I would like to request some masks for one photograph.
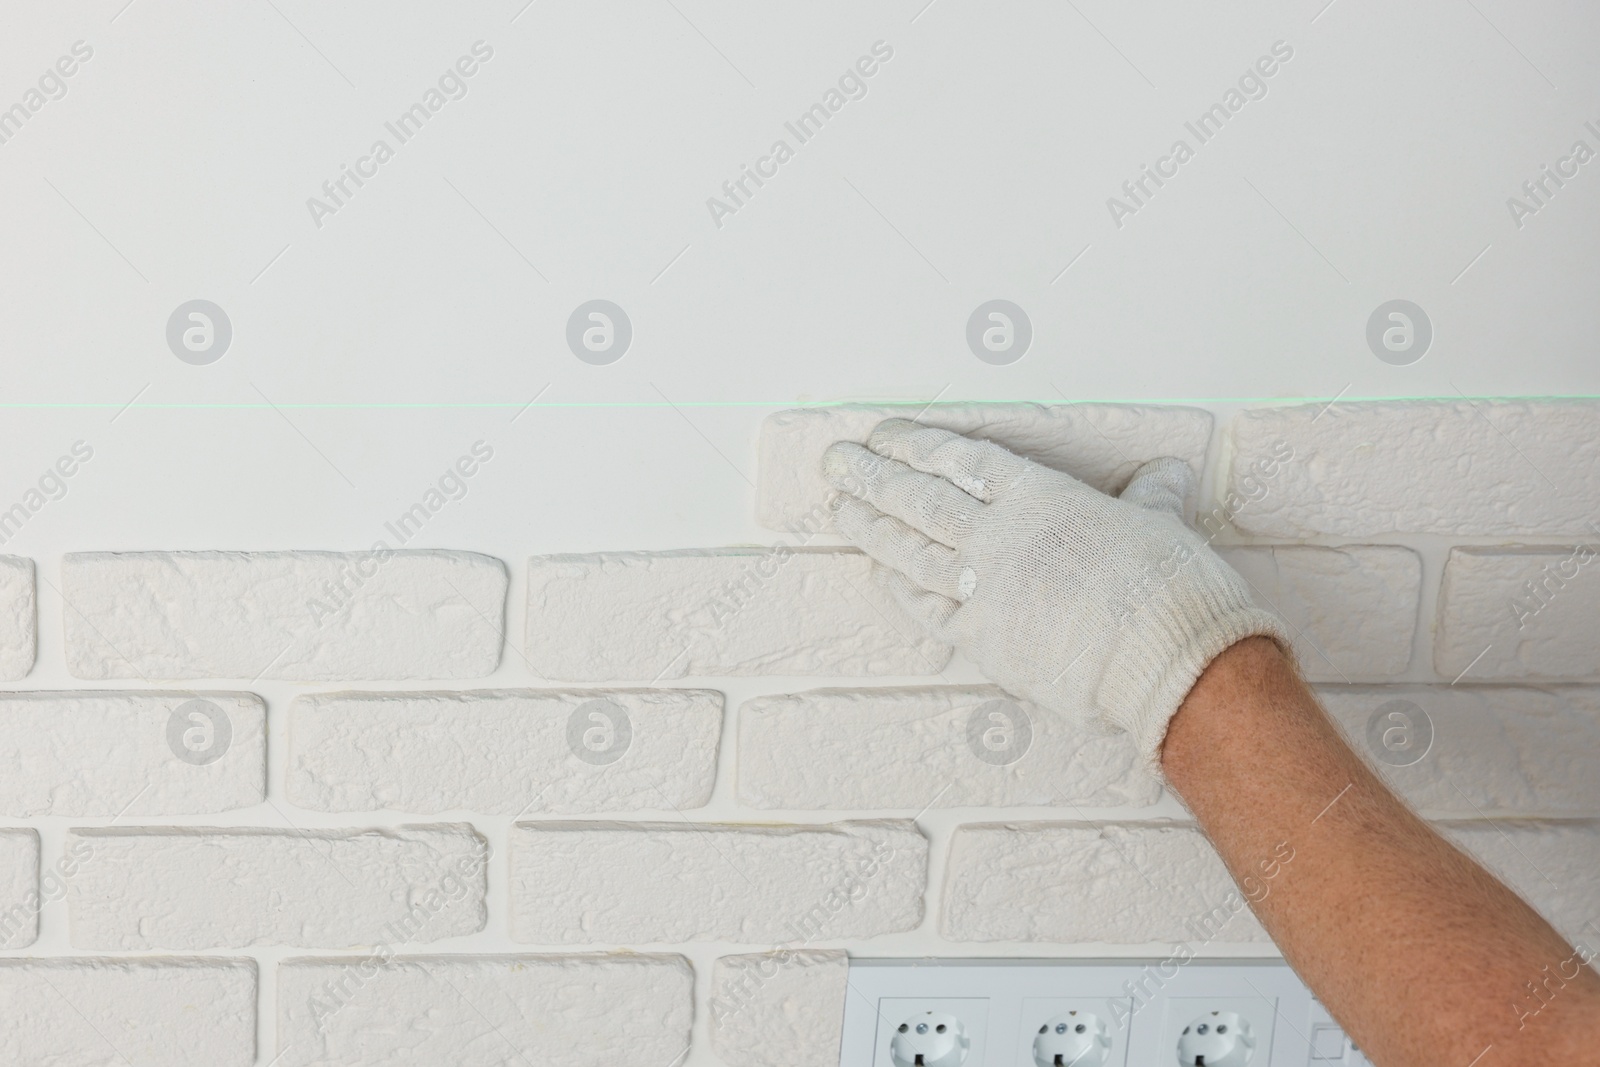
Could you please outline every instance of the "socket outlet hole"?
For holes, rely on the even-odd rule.
[[[1180,1067],[1244,1067],[1251,1062],[1257,1044],[1250,1022],[1238,1013],[1227,1011],[1213,1011],[1198,1017],[1185,1026],[1178,1040],[1177,1061]]]
[[[1041,1026],[1033,1042],[1033,1059],[1036,1067],[1103,1067],[1109,1060],[1112,1042],[1107,1024],[1091,1011],[1071,1010],[1049,1019]]]
[[[960,1067],[967,1059],[971,1042],[964,1025],[953,1015],[928,1011],[913,1016],[898,1025],[890,1044],[890,1058],[896,1067]]]

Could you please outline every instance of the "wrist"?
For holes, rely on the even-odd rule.
[[[1209,663],[1179,707],[1180,712],[1192,702],[1201,703],[1214,700],[1217,692],[1236,688],[1242,681],[1262,677],[1265,673],[1287,671],[1290,667],[1290,660],[1276,641],[1264,635],[1246,637],[1227,647]]]
[[[1161,610],[1147,610],[1140,625],[1127,627],[1123,642],[1103,670],[1095,702],[1106,720],[1132,733],[1146,767],[1159,776],[1162,772],[1162,746],[1172,720],[1209,668],[1213,678],[1236,672],[1230,656],[1214,668],[1220,658],[1250,638],[1263,637],[1261,643],[1274,650],[1273,639],[1287,641],[1280,619],[1238,598],[1212,591],[1161,606]]]
[[[1265,636],[1250,636],[1232,644],[1210,661],[1179,705],[1169,724],[1160,754],[1163,773],[1181,793],[1183,783],[1207,766],[1214,767],[1220,750],[1233,748],[1240,739],[1259,734],[1262,723],[1251,720],[1265,707],[1315,707],[1293,699],[1284,699],[1291,691],[1304,690],[1293,661],[1276,640]]]

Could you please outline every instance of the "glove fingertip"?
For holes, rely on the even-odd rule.
[[[1169,512],[1180,518],[1184,517],[1186,502],[1195,490],[1197,483],[1193,470],[1187,463],[1177,457],[1165,456],[1147,461],[1136,470],[1119,498],[1127,502],[1152,510]]]
[[[894,446],[913,434],[930,428],[911,419],[897,417],[880,421],[868,437],[867,448],[880,455],[888,456]]]
[[[835,488],[845,488],[841,483],[851,476],[851,464],[850,447],[857,447],[848,442],[839,441],[834,443],[827,448],[822,456],[821,467],[825,479]]]

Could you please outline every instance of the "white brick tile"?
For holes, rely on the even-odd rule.
[[[1140,463],[1170,454],[1188,461],[1198,474],[1203,465],[1212,428],[1212,415],[1202,409],[1111,404],[1049,405],[1006,403],[1000,404],[900,405],[845,405],[781,411],[768,416],[761,427],[756,521],[771,530],[819,530],[829,525],[826,510],[819,507],[830,491],[821,473],[821,457],[829,445],[841,440],[865,443],[875,425],[887,418],[914,418],[924,424],[991,440],[1040,463],[1071,474],[1105,492],[1119,493]]]
[[[258,804],[264,797],[265,753],[265,707],[259,697],[245,693],[72,691],[0,693],[0,814],[10,817],[58,816],[173,815],[220,812]]]
[[[950,648],[924,637],[889,594],[869,578],[870,559],[849,549],[726,549],[534,557],[530,562],[526,656],[541,677],[565,681],[650,680],[715,675],[910,675],[936,673],[949,661]]]
[[[1126,735],[1089,736],[1056,715],[987,685],[895,688],[825,689],[750,699],[739,709],[738,793],[741,802],[759,808],[824,809],[923,809],[929,806],[1032,805],[1142,806],[1155,802],[1161,787],[1145,770]]]
[[[63,563],[68,668],[76,678],[93,679],[279,678],[299,680],[469,678],[490,674],[499,662],[506,584],[505,566],[497,559],[470,553],[438,551],[401,551],[388,554],[316,552],[157,552],[68,554]]]
[[[1051,824],[983,824],[958,827],[952,838],[943,895],[942,933],[954,941],[1161,943],[1248,942],[1268,939],[1214,849],[1198,830],[1185,825],[1055,823]]]
[[[11,556],[0,556],[0,681],[11,681],[26,677],[35,663],[37,619],[34,562],[30,559]]]
[[[449,1064],[453,1067],[503,1067],[512,1064],[546,1067],[615,1067],[620,1064],[671,1067],[688,1048],[693,1017],[691,967],[683,957],[638,955],[504,956],[416,956],[285,960],[278,969],[278,1067],[349,1067],[372,1064]]]
[[[862,938],[914,928],[921,921],[927,870],[927,842],[911,821],[865,821],[802,826],[579,822],[518,824],[511,832],[511,937],[516,941],[548,945],[586,943],[624,944],[713,940],[754,943]]]
[[[1600,403],[1589,401],[1460,401],[1323,402],[1245,411],[1233,421],[1230,490],[1251,501],[1233,519],[1241,529],[1268,537],[1297,538],[1312,536],[1363,537],[1388,533],[1432,533],[1450,536],[1560,535],[1585,533],[1600,508]],[[1269,478],[1251,474],[1250,464],[1287,445],[1294,457]]]
[[[843,951],[785,950],[777,952],[720,957],[713,966],[708,1010],[712,1052],[731,1067],[837,1067],[839,1060],[849,963]]]
[[[707,804],[713,788],[723,709],[722,694],[711,690],[575,689],[447,692],[349,692],[300,696],[292,703],[287,795],[298,806],[323,811],[367,811],[385,808],[425,814],[461,810],[517,816],[526,813],[587,813],[647,809],[693,809]]]
[[[1141,943],[1221,943],[1267,941],[1265,933],[1248,909],[1247,894],[1233,883],[1220,859],[1199,831],[1187,826],[1148,824],[992,824],[959,827],[953,835],[946,878],[941,929],[950,940]],[[1532,903],[1569,939],[1600,918],[1600,822],[1475,821],[1440,824],[1439,829]],[[1244,889],[1257,898],[1270,890],[1275,871],[1293,863],[1293,842],[1286,842],[1276,854],[1263,856],[1257,883]]]
[[[1496,875],[1538,910],[1568,942],[1582,939],[1592,945],[1600,933],[1600,827],[1600,822],[1458,822],[1440,827],[1447,837]]]
[[[0,1028],[0,1063],[38,1067],[247,1067],[256,1062],[256,964],[247,959],[169,957],[162,959],[114,958],[0,959],[0,1007],[5,1019]]]
[[[1309,546],[1221,547],[1218,554],[1248,580],[1257,604],[1282,614],[1295,637],[1295,652],[1304,673],[1312,681],[1378,681],[1400,675],[1409,666],[1419,607],[1422,565],[1417,553],[1402,547],[1361,545],[1332,548]]]
[[[1439,598],[1434,657],[1436,671],[1450,680],[1462,675],[1467,682],[1503,679],[1580,679],[1600,677],[1600,549],[1586,544],[1561,548],[1456,548],[1448,556]]]
[[[24,948],[36,941],[41,900],[39,893],[40,842],[37,831],[30,829],[2,829],[0,833],[0,949]],[[4,1008],[0,1005],[0,1018],[4,1018]]]
[[[68,849],[81,842],[91,852],[67,886],[72,942],[76,948],[117,950],[238,948],[262,944],[339,948],[378,943],[422,942],[475,932],[484,926],[486,843],[466,824],[444,824],[373,830],[311,830],[147,828],[80,829],[68,832]]]
[[[1319,687],[1319,696],[1350,739],[1394,789],[1425,814],[1460,818],[1519,815],[1600,816],[1600,688],[1575,686],[1539,687],[1438,685],[1341,686]],[[1397,748],[1402,741],[1422,745],[1432,736],[1422,758],[1406,763],[1417,750]],[[1412,731],[1394,735],[1395,744],[1385,748],[1384,730]],[[1374,719],[1380,724],[1368,735]],[[1388,718],[1397,711],[1404,719]]]

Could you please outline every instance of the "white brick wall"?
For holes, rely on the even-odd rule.
[[[1538,687],[1442,685],[1324,686],[1317,692],[1358,752],[1362,752],[1389,784],[1425,814],[1456,818],[1546,815],[1577,817],[1600,811],[1600,688],[1576,686]],[[1382,729],[1390,724],[1385,711],[1399,701],[1421,710],[1431,731],[1431,745],[1419,760],[1400,766],[1377,757],[1383,754]],[[1376,715],[1382,722],[1375,744],[1368,727]],[[1412,707],[1400,706],[1398,711],[1416,720]]]
[[[326,959],[288,959],[278,967],[278,1041],[281,1067],[382,1064],[450,1064],[454,1067],[498,1067],[514,1064],[608,1067],[633,1063],[666,1067],[679,1062],[689,1047],[692,1012],[692,969],[685,958],[670,955],[466,956],[362,956]]]
[[[925,638],[889,594],[869,579],[869,558],[853,550],[746,549],[537,557],[530,561],[526,652],[531,668],[545,678],[563,681],[658,680],[690,676],[932,674],[944,668],[950,649]]]
[[[1247,942],[1267,939],[1216,853],[1198,830],[1188,825],[1059,823],[1055,824],[979,824],[959,827],[952,836],[944,888],[940,932],[952,941],[1163,943]],[[1282,855],[1263,856],[1263,862],[1282,861]]]
[[[914,928],[922,919],[927,870],[927,841],[910,821],[866,821],[807,826],[581,823],[518,824],[512,832],[510,935],[518,941],[549,945],[595,943],[639,944],[709,940],[762,943],[862,938]]]
[[[507,573],[499,560],[463,552],[397,551],[385,554],[316,552],[97,552],[69,554],[62,563],[68,666],[75,677],[87,679],[281,678],[307,680],[474,678],[492,673],[499,659]]]
[[[1254,501],[1234,519],[1242,530],[1265,537],[1294,538],[1322,535],[1348,538],[1397,533],[1431,533],[1449,536],[1588,535],[1600,507],[1600,403],[1593,401],[1447,401],[1323,402],[1243,411],[1233,420],[1229,489]],[[1249,483],[1251,462],[1276,453],[1285,445],[1294,455],[1274,476]]]
[[[1287,840],[1260,858],[1257,881],[1236,886],[1199,830],[1182,824],[989,824],[960,826],[952,836],[940,930],[950,940],[1091,943],[1225,943],[1267,940],[1246,902],[1270,894],[1272,878],[1293,863],[1294,843]],[[1600,917],[1600,887],[1593,875],[1600,867],[1600,824],[1593,822],[1473,822],[1443,824],[1447,836],[1480,860],[1543,913],[1569,939]]]
[[[768,416],[761,428],[756,521],[774,530],[819,530],[830,524],[818,506],[830,492],[819,467],[824,450],[837,440],[865,443],[875,425],[888,418],[901,418],[995,441],[1046,466],[1066,472],[1106,492],[1119,493],[1140,463],[1168,454],[1185,460],[1199,473],[1204,462],[1212,429],[1212,415],[1203,409],[1111,404],[1010,404],[868,405],[855,404],[783,411]]]
[[[1422,572],[1420,556],[1408,549],[1391,546],[1346,546],[1338,549],[1309,546],[1222,547],[1218,553],[1247,579],[1257,603],[1283,615],[1295,638],[1295,651],[1305,676],[1314,681],[1381,681],[1402,674],[1410,664],[1412,642],[1417,622]]]
[[[577,689],[404,693],[338,693],[301,696],[293,703],[287,790],[292,803],[311,810],[342,812],[387,809],[427,814],[456,810],[517,816],[529,813],[589,813],[656,808],[687,809],[702,807],[711,797],[723,711],[722,694],[708,690]]]
[[[1440,592],[1434,659],[1439,674],[1473,680],[1528,679],[1582,679],[1600,676],[1600,541],[1564,547],[1457,548],[1450,552]]]
[[[783,950],[775,952],[721,957],[716,960],[711,977],[712,994],[708,1006],[712,1048],[725,1063],[747,1067],[837,1067],[840,1061],[840,1030],[848,984],[848,957],[843,951]]]
[[[11,556],[0,556],[0,681],[12,681],[26,676],[33,669],[36,653],[36,602],[34,564],[32,560]]]
[[[33,829],[0,829],[0,948],[21,948],[32,944],[37,937],[41,900],[39,893],[40,861],[40,837]]]
[[[242,693],[78,691],[0,693],[0,815],[19,818],[43,815],[84,816],[214,814],[261,803],[265,793],[265,706],[258,696]]]
[[[138,552],[0,557],[0,681],[28,683],[0,699],[0,965],[0,1062],[138,1067],[158,1063],[328,1067],[384,1063],[828,1067],[836,1063],[850,955],[1170,954],[1173,942],[1267,945],[1247,905],[1293,857],[1289,840],[1242,890],[1118,737],[1090,737],[989,685],[918,630],[868,578],[867,560],[822,530],[821,450],[916,408],[871,405],[774,414],[761,429],[758,515],[776,545],[532,556],[525,572],[472,552]],[[1600,937],[1600,685],[1544,684],[1599,677],[1596,502],[1596,404],[1346,403],[1231,415],[1229,472],[1209,464],[1210,411],[1125,405],[932,407],[923,422],[973,428],[1112,491],[1147,457],[1181,455],[1217,489],[1196,523],[1298,634],[1298,655],[1335,719],[1391,784],[1573,936]],[[1396,761],[1381,737],[1397,707],[1430,736],[1415,761]],[[697,514],[711,547],[750,537],[748,525],[717,526],[750,500]],[[501,557],[547,550],[541,527],[498,543]],[[66,642],[36,641],[35,577],[49,627],[61,618]],[[586,530],[610,530],[614,516],[598,505]],[[118,688],[72,689],[72,674]],[[146,954],[105,960],[66,951]]]
[[[256,1062],[257,965],[252,960],[168,957],[160,959],[0,959],[0,1062],[16,1065],[118,1067],[248,1067]]]
[[[89,850],[67,891],[73,946],[87,950],[220,949],[267,945],[346,947],[378,943],[424,942],[478,931],[485,924],[485,842],[465,824],[360,831],[151,828],[83,829],[69,833],[68,846]]]
[[[864,689],[826,689],[756,698],[739,708],[738,791],[741,801],[756,808],[825,809],[907,809],[916,813],[930,806],[1027,805],[1143,806],[1155,802],[1162,789],[1142,768],[1136,751],[1125,736],[1088,737],[1054,714],[987,685]]]

